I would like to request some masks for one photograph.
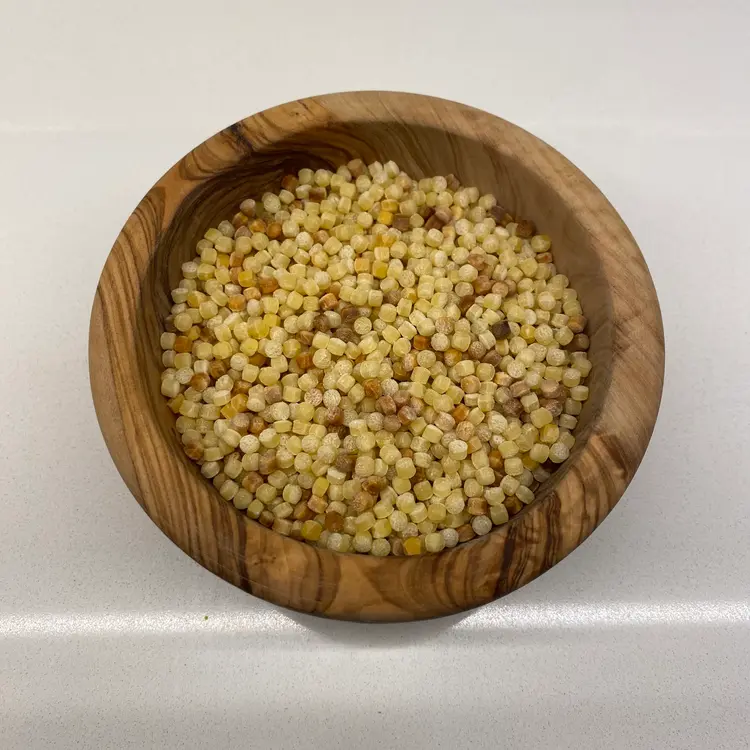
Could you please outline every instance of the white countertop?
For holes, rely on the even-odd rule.
[[[749,375],[750,167],[750,4],[742,0],[571,1],[340,4],[286,3],[4,0],[0,33],[0,306],[3,318],[0,417],[0,744],[4,750],[47,748],[465,748],[747,748],[750,653]],[[663,406],[649,451],[628,493],[594,536],[557,567],[520,591],[465,616],[409,625],[363,626],[293,615],[254,599],[202,569],[167,540],[128,494],[107,453],[92,410],[86,363],[88,316],[98,276],[118,229],[154,180],[191,147],[228,123],[273,104],[317,93],[360,88],[403,89],[457,99],[508,118],[550,142],[586,172],[617,207],[644,251],[660,297],[668,346]]]

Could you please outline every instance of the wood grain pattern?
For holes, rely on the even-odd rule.
[[[120,233],[103,270],[92,311],[89,349],[91,382],[98,419],[114,462],[137,501],[169,538],[203,566],[256,596],[296,610],[338,618],[378,621],[409,620],[449,614],[480,605],[524,585],[569,554],[598,526],[621,496],[638,467],[654,427],[662,390],[664,350],[660,311],[648,269],[631,234],[607,200],[581,172],[548,145],[510,123],[476,109],[432,97],[380,92],[359,92],[318,97],[286,104],[247,118],[208,139],[169,170],[141,201]],[[557,264],[579,291],[591,331],[591,397],[582,414],[572,458],[538,491],[538,499],[504,526],[486,536],[436,555],[411,558],[378,558],[320,550],[269,531],[224,501],[179,448],[172,416],[159,392],[161,322],[170,307],[168,292],[179,281],[181,263],[192,257],[196,241],[208,227],[233,214],[241,200],[278,186],[282,175],[304,166],[333,168],[353,158],[394,160],[414,177],[453,172],[464,182],[494,193],[512,212],[535,220],[540,229],[552,237]]]

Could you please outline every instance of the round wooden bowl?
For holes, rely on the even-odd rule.
[[[536,137],[493,115],[457,103],[426,96],[381,92],[352,92],[298,100],[251,116],[206,140],[172,167],[143,198],[118,236],[101,275],[92,312],[89,347],[91,383],[98,420],[114,462],[133,495],[160,529],[197,562],[226,580],[259,597],[296,610],[336,618],[371,621],[413,620],[454,613],[481,605],[522,586],[564,558],[590,535],[619,499],[639,466],[654,427],[662,391],[664,350],[660,311],[649,271],[630,232],[601,192],[569,161]],[[270,531],[224,501],[183,452],[175,435],[175,418],[160,393],[160,333],[171,304],[169,292],[179,281],[181,264],[193,256],[195,244],[208,227],[233,214],[242,199],[278,189],[282,176],[305,166],[334,168],[357,156],[369,161],[393,159],[413,177],[453,173],[463,182],[495,194],[513,215],[531,219],[552,238],[556,263],[579,292],[591,332],[591,397],[583,410],[572,456],[539,491],[537,500],[492,533],[436,555],[378,558],[318,549]]]

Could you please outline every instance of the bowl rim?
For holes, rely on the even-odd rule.
[[[492,114],[455,102],[425,95],[378,91],[359,91],[315,96],[282,104],[247,117],[208,138],[172,166],[140,201],[119,234],[102,270],[92,310],[89,338],[90,379],[97,418],[111,456],[132,494],[162,531],[192,558],[228,581],[264,599],[305,612],[346,619],[377,620],[419,619],[466,610],[517,589],[553,566],[587,538],[616,504],[638,467],[653,431],[661,398],[664,364],[663,332],[658,301],[645,261],[629,230],[606,198],[577,167],[539,138]],[[126,402],[139,382],[137,343],[130,330],[117,348],[109,347],[117,320],[137,319],[140,296],[132,293],[156,250],[160,236],[187,195],[212,176],[281,138],[361,119],[384,121],[390,118],[408,126],[427,125],[465,136],[470,125],[471,137],[518,161],[554,190],[596,245],[610,288],[613,346],[609,380],[583,446],[559,469],[534,502],[492,533],[432,556],[374,558],[319,549],[267,529],[226,503],[180,451],[166,451],[174,494],[180,491],[201,507],[195,518],[209,523],[213,544],[188,523],[170,514],[164,488],[147,473],[165,469],[166,457],[148,456],[141,444],[156,418],[142,408],[131,414]],[[633,300],[633,284],[641,290],[637,300]],[[229,537],[232,547],[219,543]],[[269,565],[280,569],[269,575]],[[450,583],[458,575],[461,585]]]

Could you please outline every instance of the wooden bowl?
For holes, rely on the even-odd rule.
[[[133,495],[160,529],[199,564],[258,597],[296,610],[336,618],[372,621],[412,620],[454,613],[483,604],[522,586],[562,559],[589,536],[617,502],[637,469],[653,431],[662,390],[664,351],[660,309],[646,264],[630,232],[600,191],[569,161],[536,137],[495,116],[451,101],[403,93],[353,92],[294,101],[252,116],[212,136],[173,166],[143,198],[118,236],[101,275],[92,312],[89,347],[91,383],[98,420],[114,462]],[[492,533],[436,555],[379,558],[321,550],[268,530],[225,501],[184,454],[176,437],[173,417],[160,393],[160,332],[171,303],[169,292],[179,281],[181,263],[193,257],[195,244],[208,227],[233,214],[241,200],[278,187],[282,176],[304,166],[335,168],[353,158],[394,160],[412,176],[455,173],[462,182],[492,193],[515,215],[531,219],[552,238],[556,262],[579,292],[591,331],[591,397],[583,411],[572,456],[539,491],[537,500]]]

